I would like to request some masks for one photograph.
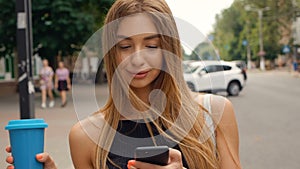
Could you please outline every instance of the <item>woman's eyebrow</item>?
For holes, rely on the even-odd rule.
[[[154,34],[156,35],[152,35],[144,38],[144,40],[150,40],[155,38],[159,38],[159,34]]]
[[[159,38],[159,34],[153,34],[155,35],[151,35],[143,38],[145,40],[150,40],[155,38]],[[117,35],[117,38],[123,40],[132,40],[132,38],[124,35]]]
[[[123,40],[130,40],[133,39],[124,35],[117,35],[117,38]]]

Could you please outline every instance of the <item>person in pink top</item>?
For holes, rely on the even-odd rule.
[[[55,88],[60,92],[61,100],[61,107],[65,107],[67,103],[67,101],[66,92],[70,89],[71,85],[69,75],[69,70],[65,67],[63,62],[61,60],[58,64],[58,68],[56,69],[55,76]]]
[[[40,87],[42,95],[42,102],[41,106],[42,108],[46,108],[46,105],[47,93],[50,99],[49,106],[50,107],[54,107],[55,102],[54,101],[53,92],[52,94],[53,86],[53,77],[54,73],[52,68],[50,67],[47,59],[44,59],[42,63],[43,63],[43,67],[40,71],[39,76],[40,74]]]

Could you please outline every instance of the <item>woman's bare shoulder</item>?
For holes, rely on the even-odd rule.
[[[195,100],[194,101],[200,104],[203,102],[203,98],[205,94],[205,93],[194,92],[190,92],[191,97]]]
[[[232,105],[230,101],[225,97],[220,95],[213,94],[209,94],[210,98],[209,96],[210,102],[209,100],[211,111],[212,112],[208,112],[211,114],[215,121],[220,121],[224,113],[227,114],[229,109],[232,109]],[[204,106],[204,97],[209,93],[200,93],[192,92],[191,95],[195,102],[196,102]],[[231,111],[229,112],[230,114],[231,112]],[[207,110],[207,107],[206,108]]]
[[[207,93],[191,92],[191,96],[194,100],[195,101],[198,103],[203,104],[203,100],[205,95],[210,95],[210,102],[212,107],[218,107],[224,105],[224,104],[226,101],[226,97],[219,95]]]
[[[100,114],[96,114],[91,116],[90,116],[76,123],[71,129],[69,135],[70,153],[71,151],[72,160],[75,167],[76,168],[93,168],[93,165],[95,161],[94,156],[96,152],[97,144],[101,131],[101,124],[103,124],[103,120],[104,120],[103,116]]]
[[[88,140],[95,142],[99,137],[100,131],[104,121],[103,115],[100,112],[99,114],[95,114],[87,117],[84,119],[79,121],[74,125],[73,126],[70,131],[70,138],[73,138],[87,141]]]
[[[239,138],[238,127],[234,109],[232,102],[227,98],[222,96],[215,96],[213,97],[212,98],[212,107],[216,110],[214,110],[217,117],[217,126],[218,126],[216,131],[217,141],[217,145],[218,147],[221,160],[221,164],[222,168],[241,168],[239,158]]]
[[[234,109],[232,103],[227,97],[219,95],[212,95],[211,98],[211,103],[212,113],[214,117],[218,116],[219,118],[219,120],[226,120],[224,119],[231,121],[235,121],[235,114]]]

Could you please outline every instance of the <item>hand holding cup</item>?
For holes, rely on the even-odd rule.
[[[47,153],[41,153],[36,155],[36,160],[40,162],[40,163],[44,163],[44,169],[57,169],[57,168],[53,160],[49,154]],[[13,169],[15,168],[13,164],[13,157],[9,155],[6,159],[6,162],[10,164],[11,165],[7,166],[7,169]],[[11,153],[11,147],[9,146],[6,147],[6,152],[9,153]]]
[[[44,151],[44,133],[45,129],[49,125],[42,119],[22,119],[20,120],[11,120],[5,128],[5,129],[9,131],[9,135],[11,147],[10,146],[6,148],[6,152],[12,153],[12,156],[8,156],[6,160],[11,165],[6,168],[11,169],[15,168],[18,169],[54,169],[56,168],[54,163],[47,153],[43,153]]]

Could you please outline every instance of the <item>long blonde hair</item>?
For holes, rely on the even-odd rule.
[[[164,92],[166,99],[166,105],[164,110],[158,119],[154,120],[153,123],[157,128],[160,133],[176,142],[179,146],[187,162],[190,169],[197,169],[201,168],[212,169],[219,168],[216,148],[212,141],[203,130],[205,123],[203,116],[203,112],[204,108],[198,103],[194,102],[189,90],[183,78],[181,63],[182,55],[182,51],[177,28],[170,9],[164,0],[117,0],[110,9],[106,17],[105,25],[123,17],[140,13],[147,13],[155,24],[161,39],[161,49],[167,51],[177,57],[165,56],[168,60],[164,59],[164,65],[167,71],[161,71],[159,75],[153,83],[153,89],[158,89]],[[98,113],[103,113],[106,123],[101,130],[101,134],[95,157],[95,168],[106,168],[107,161],[113,162],[108,157],[109,151],[101,147],[111,147],[115,135],[111,133],[111,128],[117,129],[121,116],[117,106],[125,106],[123,105],[115,105],[113,99],[113,94],[125,96],[126,92],[122,87],[117,88],[112,86],[114,73],[116,73],[117,66],[116,57],[118,54],[116,48],[113,44],[116,40],[116,28],[108,27],[103,30],[103,50],[108,51],[104,56],[104,61],[106,65],[107,75],[110,94],[109,98],[106,104]],[[140,108],[147,108],[158,115],[160,113],[143,102],[129,88],[129,96],[128,100],[136,107],[143,106]],[[172,137],[164,132],[163,128],[170,129]],[[122,85],[122,80],[118,78],[117,85]],[[151,129],[147,123],[150,134],[152,133]],[[193,125],[190,128],[186,127],[187,124]],[[200,143],[201,138],[206,140]]]

